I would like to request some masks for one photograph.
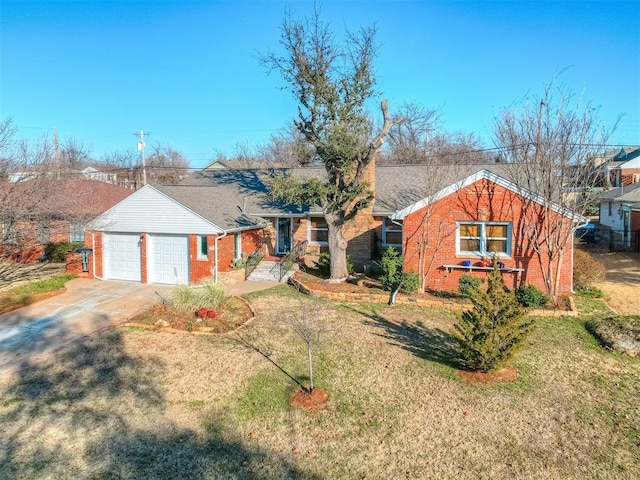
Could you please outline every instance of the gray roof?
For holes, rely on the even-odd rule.
[[[154,187],[208,220],[226,230],[255,227],[264,223],[263,217],[284,215],[293,216],[321,211],[318,207],[289,205],[269,199],[267,194],[269,180],[278,173],[286,173],[299,178],[322,178],[327,175],[323,167],[313,168],[279,169],[248,169],[214,170],[197,172],[179,185]],[[483,169],[507,178],[506,170],[509,166],[502,164],[479,164],[475,165],[448,165],[444,166],[418,165],[376,166],[375,190],[376,196],[372,213],[379,215],[387,215],[407,207]]]
[[[604,201],[629,202],[630,203],[640,202],[640,183],[635,183],[630,185],[622,187],[618,187],[605,192],[601,196],[601,200]]]

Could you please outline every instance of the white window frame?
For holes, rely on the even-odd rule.
[[[507,258],[511,257],[512,244],[511,240],[512,234],[512,222],[487,222],[465,221],[458,221],[456,227],[456,255],[466,256],[487,257],[491,257],[497,253],[497,256],[501,258]],[[476,251],[465,251],[460,249],[460,240],[466,238],[479,238],[477,237],[460,237],[460,225],[480,225],[480,250]],[[506,252],[493,252],[487,251],[486,245],[487,243],[486,226],[507,226],[507,237],[491,237],[490,239],[502,240],[506,240]]]
[[[309,244],[313,245],[328,246],[328,241],[325,242],[321,241],[315,241],[311,239],[311,235],[312,231],[326,231],[328,236],[328,224],[323,216],[309,216],[307,223],[307,240]],[[316,228],[312,227],[312,220],[323,219],[327,224],[327,228]]]
[[[403,226],[393,222],[389,217],[385,217],[382,223],[382,244],[387,247],[390,246],[395,247],[402,248],[403,242]],[[401,236],[401,243],[391,243],[387,242],[387,232],[391,232],[395,233],[400,232]],[[391,224],[387,227],[387,221]],[[396,228],[389,228],[389,226],[393,226]]]
[[[45,245],[51,242],[51,233],[50,222],[38,221],[36,225],[36,239],[37,243],[41,245]]]
[[[200,260],[206,260],[208,259],[208,250],[209,246],[208,241],[208,236],[206,235],[198,235],[197,238],[197,259]],[[207,254],[207,255],[203,255],[202,252],[203,241],[206,242]]]
[[[85,238],[85,228],[84,224],[74,223],[69,223],[69,242],[84,242]]]

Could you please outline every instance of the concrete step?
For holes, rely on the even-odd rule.
[[[253,281],[282,281],[280,282],[285,283],[298,267],[297,264],[293,266],[291,270],[285,274],[282,280],[279,279],[280,271],[280,262],[268,261],[263,260],[249,276],[246,280]]]

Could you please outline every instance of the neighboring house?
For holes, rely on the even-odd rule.
[[[599,220],[599,224],[609,227],[612,231],[612,237],[616,242],[620,242],[625,247],[638,250],[638,244],[640,233],[640,183],[635,183],[628,186],[622,186],[603,193],[601,197]]]
[[[219,273],[229,270],[235,260],[264,248],[271,255],[283,255],[296,245],[305,244],[309,255],[327,249],[328,228],[320,209],[287,205],[269,200],[266,194],[270,176],[283,170],[233,170],[203,171],[179,186],[145,186],[91,223],[92,234],[87,236],[87,247],[93,248],[92,272],[96,278],[140,281],[144,283],[196,283],[208,276],[218,277]],[[523,192],[507,179],[506,165],[477,165],[443,166],[414,165],[410,166],[382,166],[367,171],[367,179],[375,194],[375,202],[356,216],[345,235],[349,243],[347,252],[352,262],[360,266],[389,246],[401,249],[405,257],[405,268],[424,275],[426,287],[439,290],[456,290],[461,274],[470,272],[484,278],[490,269],[481,263],[490,261],[494,253],[498,254],[508,286],[515,287],[526,281],[544,290],[540,262],[522,233],[529,226],[522,213],[524,203],[541,205],[534,192]],[[560,293],[571,292],[573,250],[571,245],[563,259]],[[286,171],[295,177],[325,176],[323,168],[300,168]],[[563,218],[563,212],[556,208],[552,214]]]
[[[112,184],[118,184],[117,178],[117,174],[112,172],[104,172],[97,169],[93,167],[89,166],[84,169],[80,172],[83,177],[88,180],[94,180]]]
[[[217,170],[226,170],[230,168],[231,167],[227,166],[225,162],[221,160],[214,160],[209,164],[202,169],[206,171]]]
[[[640,147],[633,147],[627,150],[623,148],[612,158],[604,166],[606,170],[605,174],[609,180],[610,186],[615,187],[626,186],[631,184],[640,183]]]
[[[94,180],[74,180],[58,182],[53,180],[37,181],[27,180],[16,184],[2,199],[0,218],[1,235],[0,253],[14,261],[31,262],[38,260],[42,255],[46,244],[66,241],[75,242],[84,242],[86,223],[107,210],[131,194],[132,190]]]

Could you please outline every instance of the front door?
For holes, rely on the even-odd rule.
[[[276,254],[286,254],[291,248],[291,218],[276,218]]]

